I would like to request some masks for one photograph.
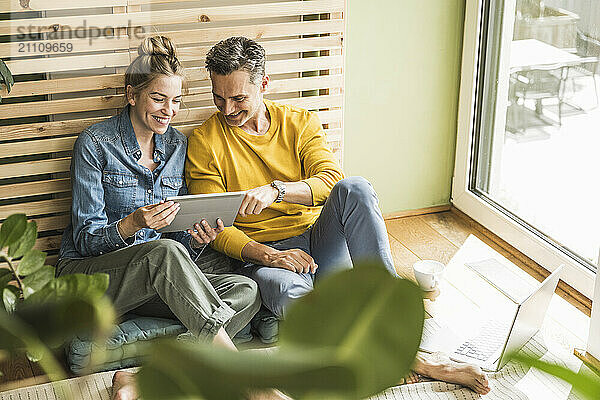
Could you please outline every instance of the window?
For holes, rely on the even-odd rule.
[[[596,206],[600,197],[600,144],[598,95],[600,90],[600,2],[589,0],[467,0],[455,178],[453,186],[453,203],[462,210],[549,270],[561,264],[567,265],[562,279],[590,298],[600,245],[600,214]]]

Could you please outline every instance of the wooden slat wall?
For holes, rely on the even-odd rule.
[[[206,53],[214,43],[227,37],[241,35],[255,39],[265,47],[267,54],[267,72],[272,78],[268,98],[316,111],[324,126],[328,143],[341,163],[343,136],[343,68],[344,0],[231,0],[225,3],[218,0],[89,0],[81,2],[66,0],[5,0],[0,3],[0,55],[17,79],[10,94],[0,86],[0,222],[13,212],[24,212],[38,223],[40,234],[36,247],[50,253],[49,262],[55,261],[62,231],[69,222],[70,198],[69,166],[71,149],[78,134],[86,127],[117,113],[124,104],[123,73],[136,54],[136,48],[144,37],[159,33],[171,37],[178,46],[180,57],[187,68],[189,92],[184,98],[184,105],[173,124],[186,135],[216,111],[212,103],[211,86],[204,65]]]

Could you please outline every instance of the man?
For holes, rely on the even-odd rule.
[[[214,102],[220,112],[213,115],[190,136],[186,166],[186,179],[191,193],[209,193],[248,190],[234,227],[226,228],[215,241],[213,248],[246,263],[242,272],[258,281],[264,304],[277,318],[282,318],[290,301],[312,291],[314,281],[336,270],[348,268],[359,259],[374,259],[385,265],[391,274],[395,273],[384,222],[378,207],[376,193],[365,179],[359,177],[345,178],[331,151],[327,148],[320,121],[315,114],[295,107],[281,105],[262,98],[270,80],[264,69],[265,55],[261,46],[248,39],[237,37],[222,42],[213,47],[207,55],[207,67],[211,74]]]
[[[212,116],[189,137],[185,172],[189,193],[211,193],[247,190],[234,226],[226,228],[212,244],[213,248],[241,261],[240,273],[251,277],[258,283],[264,306],[278,319],[282,319],[289,302],[312,291],[314,282],[338,270],[351,268],[353,263],[367,259],[377,261],[384,265],[392,275],[396,276],[385,226],[373,187],[362,177],[345,178],[331,151],[327,148],[321,124],[315,114],[299,108],[279,104],[262,98],[270,82],[265,70],[265,50],[254,41],[243,37],[232,37],[215,45],[207,54],[206,66],[210,74],[214,103],[219,111]],[[467,385],[480,393],[488,391],[486,378],[477,367],[460,368],[447,363],[440,364],[418,359],[415,372],[448,380],[449,371],[458,377],[452,381]]]

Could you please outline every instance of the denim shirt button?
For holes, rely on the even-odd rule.
[[[152,189],[148,189],[147,191],[150,195],[152,193]]]

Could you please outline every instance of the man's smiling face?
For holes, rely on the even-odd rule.
[[[253,84],[250,80],[250,74],[243,70],[237,70],[228,75],[220,75],[215,73],[211,73],[212,88],[214,104],[223,114],[228,125],[241,127],[258,116],[263,100],[263,93],[265,92],[268,81],[268,77],[263,77],[262,81],[257,84]]]

